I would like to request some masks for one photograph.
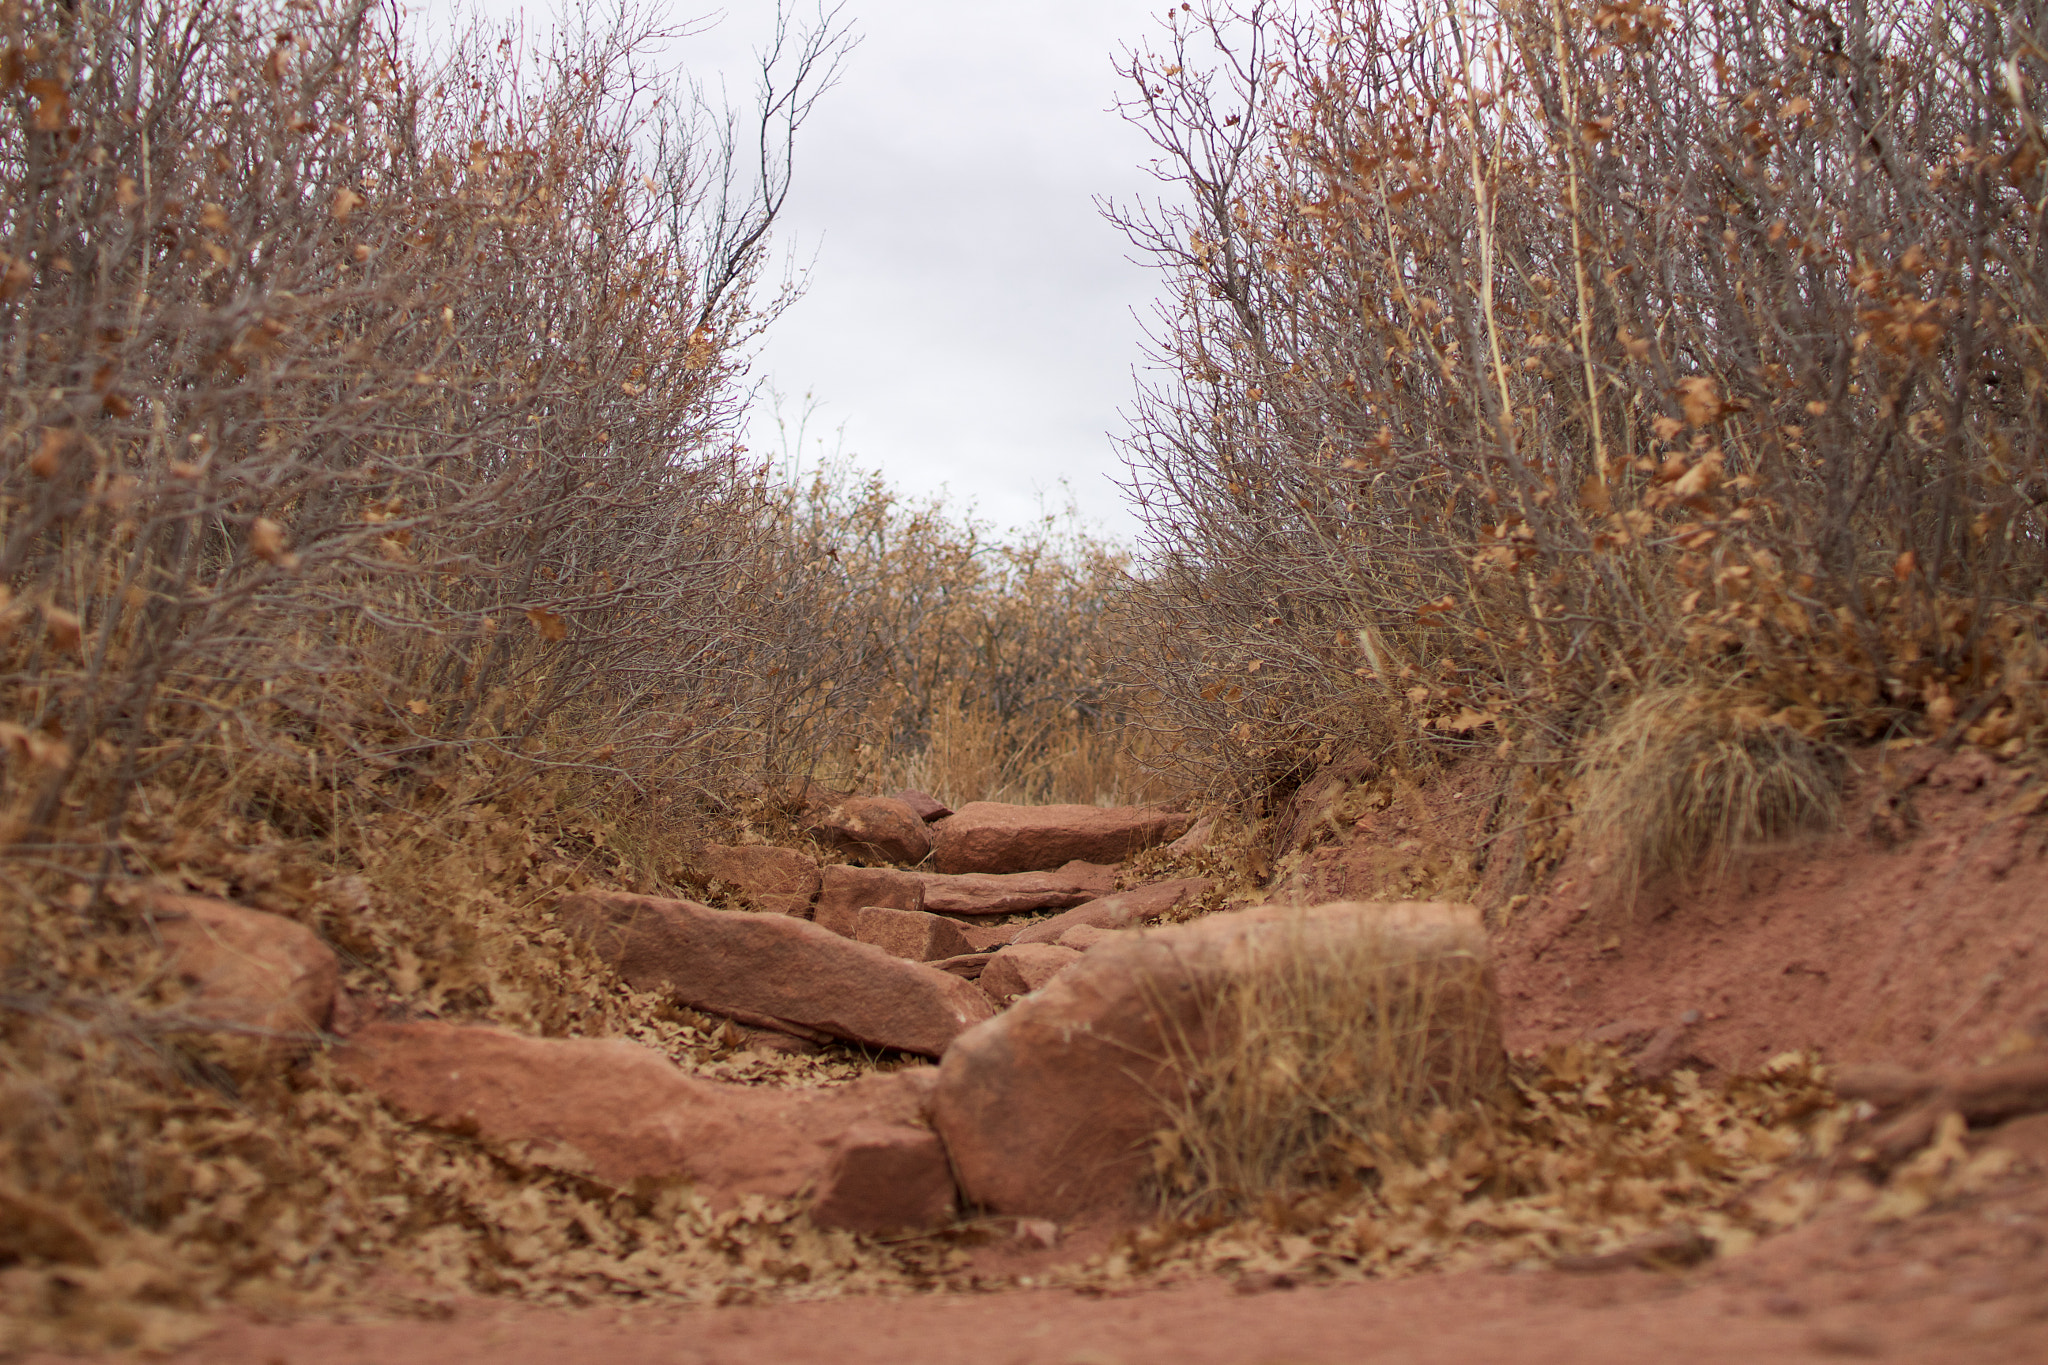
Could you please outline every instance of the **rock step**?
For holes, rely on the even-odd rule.
[[[993,916],[1072,907],[1113,893],[1119,868],[1113,865],[1072,860],[1052,871],[948,874],[912,873],[922,886],[922,909],[936,913],[966,916]]]
[[[992,802],[971,802],[933,825],[932,870],[942,874],[1031,872],[1055,869],[1075,860],[1115,864],[1135,853],[1180,836],[1192,823],[1192,816],[1142,807],[1109,808],[1079,805],[1026,806]]]
[[[963,1030],[992,1016],[996,1008],[974,983],[797,918],[715,910],[692,902],[613,893],[577,893],[561,899],[557,922],[570,934],[585,939],[633,988],[661,993],[689,1007],[804,1036],[818,1034],[935,1057]]]
[[[943,1146],[924,1121],[935,1069],[924,1067],[863,1078],[847,1086],[813,1091],[781,1091],[715,1082],[687,1075],[651,1049],[620,1039],[537,1039],[494,1027],[436,1022],[378,1023],[364,1025],[335,1054],[340,1071],[403,1113],[434,1126],[475,1135],[522,1163],[560,1170],[621,1189],[643,1179],[685,1178],[720,1209],[749,1194],[789,1200],[809,1195],[811,1217],[823,1225],[876,1233],[927,1230],[950,1220],[956,1197]]]
[[[1057,969],[1048,982],[995,1018],[959,1036],[942,1060],[932,1113],[967,1201],[1001,1214],[1060,1219],[1091,1211],[1133,1213],[1140,1181],[1152,1168],[1151,1138],[1172,1121],[1172,1106],[1185,1092],[1190,1049],[1229,1049],[1236,1041],[1216,1003],[1233,987],[1266,979],[1277,982],[1276,999],[1308,1000],[1298,1027],[1329,1029],[1331,1009],[1356,1016],[1412,987],[1411,999],[1426,1001],[1428,1054],[1416,1062],[1446,1104],[1488,1090],[1504,1078],[1506,1060],[1480,916],[1469,905],[1339,903],[1314,908],[1270,907],[1210,916],[1189,924],[1113,939]],[[1018,945],[990,960],[981,977],[986,983],[1007,957],[1069,952],[1051,945]],[[1321,1003],[1295,986],[1319,973],[1343,998]]]

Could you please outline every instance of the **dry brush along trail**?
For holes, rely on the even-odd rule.
[[[799,1221],[874,1245],[919,1248],[919,1275],[868,1286],[773,1266],[693,1307],[686,1275],[615,1271],[617,1296],[546,1305],[390,1284],[335,1313],[228,1314],[176,1359],[234,1362],[658,1360],[1032,1362],[1892,1359],[2038,1362],[2048,1351],[2048,836],[2039,815],[2048,786],[2028,769],[1929,748],[1855,765],[1842,832],[1748,853],[1720,876],[1620,892],[1594,849],[1533,872],[1515,838],[1489,837],[1501,775],[1472,765],[1418,784],[1338,762],[1258,832],[1158,809],[1036,808],[817,793],[805,815],[812,849],[730,845],[705,850],[706,903],[589,891],[562,896],[553,923],[648,995],[720,1020],[758,1056],[793,1060],[856,1043],[872,1063],[793,1087],[689,1074],[651,1046],[418,1018],[338,991],[332,954],[290,920],[199,898],[163,899],[157,916],[199,1013],[270,1039],[321,1029],[326,1064],[410,1122],[470,1136],[501,1158],[623,1192],[682,1188],[714,1213],[784,1201]],[[276,1041],[252,1065],[294,1065]]]

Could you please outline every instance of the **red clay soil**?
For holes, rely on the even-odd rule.
[[[2048,1362],[2048,1116],[2019,1120],[2007,1145],[2028,1154],[2001,1186],[1883,1226],[1846,1204],[1741,1256],[1683,1271],[1481,1272],[1332,1287],[1214,1278],[1094,1298],[1063,1290],[708,1309],[546,1309],[483,1299],[456,1302],[444,1319],[225,1321],[221,1332],[172,1359],[226,1365],[515,1365],[594,1360],[610,1365],[766,1362],[827,1365],[1141,1365],[1514,1361],[1517,1365],[1866,1359],[1938,1362]],[[1602,888],[1597,850],[1576,850],[1539,894],[1505,914],[1497,956],[1512,1046],[1528,1049],[1600,1034],[1638,1045],[1668,1025],[1663,1047],[1713,1069],[1747,1069],[1786,1049],[1815,1048],[1829,1061],[1957,1067],[2033,1049],[2048,1040],[2048,828],[2034,812],[2048,783],[1973,753],[1931,761],[1926,750],[1899,756],[1890,774],[1868,756],[1851,779],[1846,832],[1752,855],[1713,884],[1652,888],[1629,905]],[[1469,840],[1486,794],[1464,773],[1440,833]]]
[[[2006,769],[1976,750],[1940,759],[1910,750],[1887,776],[1868,755],[1849,784],[1845,832],[1749,855],[1723,875],[1703,884],[1652,886],[1629,903],[1602,884],[1598,850],[1574,850],[1539,897],[1510,914],[1495,943],[1511,1048],[1530,1050],[1604,1029],[1614,1036],[1678,1025],[1696,1013],[1681,1048],[1707,1067],[1742,1071],[1788,1049],[1815,1049],[1830,1063],[1893,1061],[1912,1066],[1966,1066],[2048,1042],[2048,828],[2036,813],[2048,784],[2025,769]]]
[[[2048,1180],[2036,1175],[1891,1228],[1872,1228],[1852,1210],[1838,1211],[1735,1260],[1681,1275],[1635,1270],[1590,1275],[1478,1273],[1321,1288],[1209,1280],[1098,1298],[1054,1290],[716,1309],[552,1310],[491,1301],[458,1302],[444,1320],[237,1322],[173,1360],[212,1365],[534,1365],[594,1361],[609,1365],[1077,1365],[1456,1365],[1503,1360],[1520,1365],[1630,1365],[1664,1361],[1719,1365],[1864,1359],[1967,1365],[2038,1365],[2048,1357]]]

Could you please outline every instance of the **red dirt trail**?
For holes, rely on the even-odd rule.
[[[607,1365],[923,1365],[1296,1365],[1515,1361],[1515,1365],[1868,1360],[2048,1363],[2048,1116],[2034,1116],[2005,1144],[2027,1155],[2002,1185],[1885,1226],[1845,1204],[1740,1256],[1681,1272],[1476,1272],[1323,1288],[1213,1278],[1096,1297],[1061,1289],[718,1308],[550,1309],[482,1299],[455,1301],[445,1319],[316,1319],[271,1323],[224,1317],[221,1331],[170,1359],[213,1365],[507,1365],[592,1361]],[[1597,850],[1574,851],[1538,895],[1509,913],[1496,945],[1511,1045],[1536,1048],[1593,1033],[1635,1045],[1664,1029],[1661,1046],[1709,1072],[1749,1068],[1786,1049],[1817,1048],[1827,1061],[1959,1067],[2048,1045],[2048,826],[2037,812],[2045,780],[1971,753],[1934,761],[1908,753],[1885,772],[1867,758],[1851,782],[1843,833],[1757,854],[1711,885],[1654,887],[1629,905],[1602,891]],[[1440,837],[1469,839],[1477,792],[1460,789]],[[1324,866],[1337,883],[1350,850],[1338,847]]]

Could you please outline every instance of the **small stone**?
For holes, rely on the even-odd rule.
[[[831,865],[822,869],[820,890],[813,917],[815,922],[847,937],[853,937],[856,916],[859,909],[870,905],[910,911],[926,910],[924,884],[920,875],[891,869]]]
[[[811,1210],[812,1220],[823,1226],[874,1234],[925,1230],[948,1223],[954,1214],[956,1190],[943,1144],[931,1129],[899,1123],[865,1122],[853,1125],[832,1142],[832,1158],[819,1183]]]
[[[244,1037],[224,1046],[236,1057],[267,1064],[303,1053],[330,1021],[339,985],[339,963],[334,953],[310,929],[284,917],[203,897],[159,894],[150,901],[151,921],[168,954],[168,968],[191,992],[177,1007],[184,1016]]]
[[[926,822],[930,823],[951,816],[954,811],[928,794],[918,790],[907,790],[895,794],[894,799],[901,802]]]
[[[932,839],[923,820],[906,805],[887,797],[853,797],[810,815],[807,830],[822,842],[864,862],[886,864],[915,865],[923,862],[932,852]]]
[[[880,947],[894,956],[917,962],[931,962],[973,952],[972,945],[952,921],[926,912],[901,910],[884,907],[864,907],[857,911],[854,938],[858,941]]]
[[[1081,959],[1082,954],[1075,949],[1051,944],[1037,943],[1005,947],[992,956],[978,978],[981,988],[1000,1004],[1005,1004],[1018,997],[1038,990],[1061,972]]]

